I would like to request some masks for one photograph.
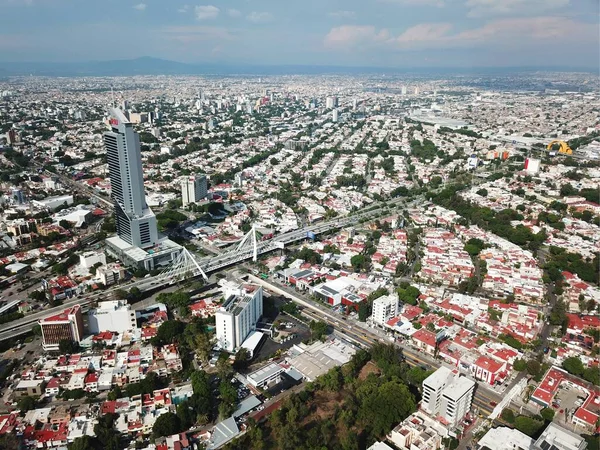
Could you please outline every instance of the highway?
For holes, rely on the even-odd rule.
[[[199,272],[186,268],[181,270],[181,274],[168,277],[160,274],[154,277],[143,278],[133,283],[114,286],[106,290],[89,294],[81,297],[68,299],[62,305],[31,314],[17,320],[0,325],[0,339],[9,339],[29,332],[34,324],[41,319],[61,312],[65,309],[76,304],[87,306],[93,302],[112,299],[113,292],[120,289],[130,289],[135,286],[142,291],[163,289],[187,278],[194,278],[200,276]],[[258,242],[257,251],[258,255],[282,248],[280,243],[287,245],[307,238],[307,233],[312,231],[315,235],[358,224],[361,221],[370,220],[386,212],[389,207],[412,206],[419,200],[413,200],[409,205],[405,205],[407,199],[397,198],[384,203],[375,204],[371,205],[372,210],[358,213],[351,216],[342,217],[306,227],[276,236],[268,240]],[[253,258],[253,249],[237,251],[235,247],[223,253],[198,260],[199,265],[206,274],[210,273]]]

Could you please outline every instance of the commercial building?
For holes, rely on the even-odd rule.
[[[224,290],[225,300],[220,308],[216,311],[216,332],[218,345],[224,350],[232,352],[238,349],[251,332],[255,330],[257,323],[263,312],[263,291],[261,286],[249,284],[244,284],[236,287],[232,286],[225,286]]]
[[[394,293],[389,295],[383,296],[378,298],[373,301],[372,310],[372,321],[378,325],[382,326],[391,319],[397,316],[399,312],[398,309],[398,303],[399,299],[397,294]]]
[[[100,302],[97,309],[91,309],[88,313],[88,332],[95,334],[106,331],[121,333],[132,330],[136,328],[136,317],[135,312],[127,302],[117,300]]]
[[[207,196],[207,179],[205,175],[197,175],[186,177],[181,181],[182,197],[182,204],[184,207],[192,203],[196,203],[203,199]]]
[[[552,422],[548,426],[534,444],[534,450],[584,450],[587,446],[587,442],[583,437],[564,428]]]
[[[90,251],[80,255],[80,265],[82,268],[89,269],[97,264],[102,265],[106,265],[106,255],[102,252],[98,252]]]
[[[443,366],[423,381],[423,394],[421,406],[424,411],[433,417],[442,419],[442,422],[450,426],[457,426],[460,422],[470,410],[475,386],[475,382],[463,376],[461,376],[447,368]]]
[[[113,108],[109,111],[111,116],[109,120],[112,130],[104,134],[111,185],[111,195],[115,203],[115,209],[117,236],[106,239],[108,253],[117,258],[127,265],[150,271],[170,263],[178,256],[182,248],[176,243],[158,235],[156,217],[146,203],[143,180],[139,136],[133,129],[132,124],[119,109]]]
[[[530,450],[533,445],[533,439],[518,430],[505,427],[498,427],[489,430],[479,441],[477,446],[477,450]]]
[[[61,341],[66,340],[78,343],[83,339],[83,318],[80,305],[74,305],[61,313],[40,320],[39,324],[41,328],[43,341],[43,349],[49,351],[55,351],[59,349],[59,345]]]
[[[247,375],[247,380],[253,387],[258,388],[263,388],[268,385],[277,383],[281,380],[281,376],[286,370],[280,365],[275,363],[271,363]]]
[[[148,248],[154,245],[158,240],[156,217],[146,204],[141,160],[139,136],[133,129],[132,124],[119,109],[114,108],[110,109],[110,123],[112,130],[104,133],[104,141],[106,149],[111,185],[111,195],[115,203],[116,223],[117,233],[120,238],[132,245],[141,248]]]

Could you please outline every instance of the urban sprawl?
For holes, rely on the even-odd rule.
[[[600,425],[600,190],[600,93],[598,76],[579,73],[530,73],[495,77],[337,76],[194,77],[156,76],[63,78],[17,77],[0,80],[0,449],[137,449],[170,450],[206,449],[597,450]]]

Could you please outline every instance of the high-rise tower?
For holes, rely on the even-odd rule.
[[[145,199],[139,137],[122,111],[116,108],[110,108],[110,125],[112,130],[104,133],[104,139],[107,155],[111,185],[112,197],[115,203],[116,225],[118,236],[125,241],[133,246],[141,248],[148,248],[154,246],[158,240],[158,235],[155,215],[148,206]]]

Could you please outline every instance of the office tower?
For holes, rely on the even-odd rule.
[[[423,410],[433,417],[442,416],[451,426],[456,426],[464,417],[470,409],[475,385],[475,382],[454,372],[443,366],[423,381],[423,394],[421,406]]]
[[[238,349],[251,332],[255,330],[258,321],[262,315],[263,311],[263,291],[261,286],[248,284],[237,286],[225,286],[224,291],[225,300],[220,308],[216,311],[216,332],[218,345],[224,350],[232,352]]]
[[[356,110],[357,108],[357,99],[353,99],[353,105],[352,103],[353,107],[352,105],[353,110]]]
[[[205,175],[195,175],[191,176],[187,176],[181,181],[182,195],[182,204],[184,207],[192,203],[196,203],[205,198],[207,194],[207,180]]]
[[[402,86],[401,90],[401,94],[403,95],[407,95],[407,88],[406,86]]]
[[[122,101],[121,109],[124,111],[128,110],[130,108],[130,104],[129,101],[125,100]]]
[[[380,297],[373,301],[372,310],[372,318],[373,322],[379,325],[384,325],[388,321],[398,315],[398,303],[399,299],[397,294],[391,294],[384,296]]]
[[[339,118],[339,114],[337,109],[334,109],[332,112],[332,121],[334,122],[338,122]]]
[[[83,339],[83,319],[80,305],[75,305],[66,309],[61,313],[40,320],[39,324],[41,328],[44,350],[51,351],[59,350],[59,345],[62,340],[78,343]]]
[[[414,89],[414,93],[415,95],[419,95],[420,91],[419,87],[415,87]]]
[[[141,248],[148,248],[154,246],[158,239],[156,219],[154,214],[146,203],[144,190],[139,137],[132,125],[121,111],[114,107],[110,111],[111,118],[110,123],[112,130],[103,134],[107,155],[111,185],[111,194],[115,204],[116,223],[117,233],[120,238],[133,246]]]

